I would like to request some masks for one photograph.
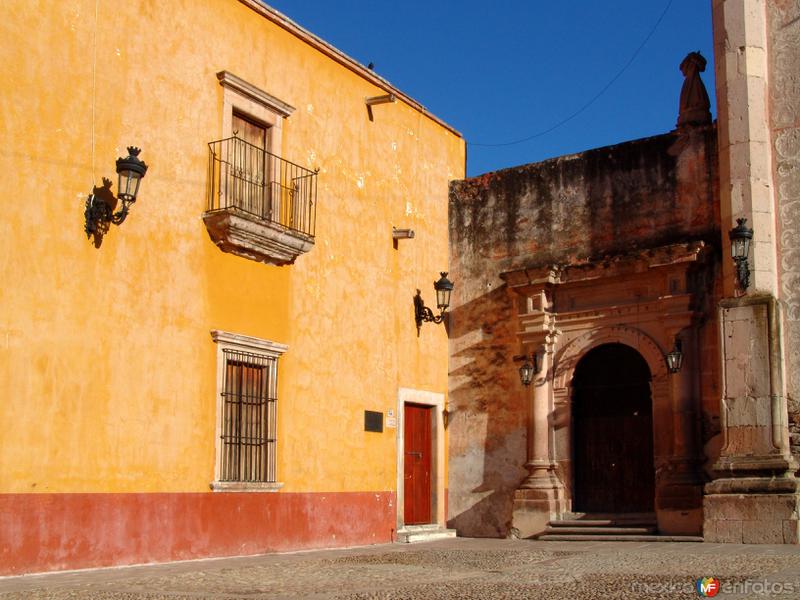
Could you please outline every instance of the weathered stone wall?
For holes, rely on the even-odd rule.
[[[469,536],[507,536],[510,526],[514,491],[526,475],[527,391],[520,384],[513,356],[520,353],[514,304],[499,275],[513,269],[554,264],[565,265],[688,240],[702,240],[716,248],[719,242],[719,223],[715,128],[710,126],[635,141],[491,173],[450,184],[450,247],[451,277],[456,283],[449,322],[451,359],[449,405],[449,525]],[[713,281],[703,281],[707,324],[700,331],[703,421],[700,425],[707,453],[717,452],[719,431],[718,346],[714,308],[720,292]]]
[[[800,458],[800,73],[796,67],[800,62],[800,0],[776,0],[768,3],[770,102],[774,176],[778,206],[780,294],[784,304],[787,395],[788,399],[790,438],[793,453]]]

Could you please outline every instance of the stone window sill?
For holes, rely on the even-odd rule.
[[[258,483],[252,482],[225,482],[215,481],[210,483],[211,490],[217,492],[277,492],[283,487],[284,483],[282,482]]]

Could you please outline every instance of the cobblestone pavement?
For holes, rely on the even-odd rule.
[[[430,543],[385,545],[357,548],[174,563],[170,564],[0,578],[0,599],[96,600],[270,599],[295,598],[355,600],[489,598],[593,599],[698,598],[694,583],[702,576],[718,577],[722,585],[718,598],[800,598],[800,548],[789,546],[751,546],[695,543],[653,543],[605,542],[579,543],[459,538]]]

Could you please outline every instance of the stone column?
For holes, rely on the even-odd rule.
[[[538,489],[544,484],[549,490],[554,484],[560,487],[560,483],[555,473],[555,464],[553,460],[549,442],[550,438],[551,391],[552,387],[549,375],[552,350],[543,352],[541,376],[537,376],[532,384],[533,392],[530,396],[529,408],[528,447],[528,459],[525,466],[529,471],[529,475],[520,486],[520,489]]]
[[[529,395],[528,456],[525,466],[529,470],[529,475],[515,492],[513,510],[512,525],[516,536],[525,538],[543,532],[549,521],[558,518],[566,509],[564,487],[557,474],[553,451],[550,445],[552,422],[552,365],[553,339],[548,335],[543,342],[544,350],[541,369],[531,386],[533,390],[526,390]]]
[[[798,467],[788,450],[788,414],[783,373],[784,360],[778,283],[776,222],[771,138],[767,107],[769,103],[769,56],[766,0],[712,0],[717,81],[721,214],[723,234],[723,286],[727,299],[720,304],[720,314],[723,390],[721,417],[724,446],[716,466],[717,478],[706,486],[704,502],[704,536],[707,542],[800,543],[800,495],[794,473]],[[749,290],[737,288],[729,253],[727,230],[738,216],[747,218],[754,231],[750,262],[752,272]]]

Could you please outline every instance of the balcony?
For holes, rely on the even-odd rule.
[[[299,255],[313,248],[316,211],[317,173],[285,160],[235,136],[209,143],[208,208],[202,217],[212,240],[221,250],[256,261],[279,265],[292,264]]]

